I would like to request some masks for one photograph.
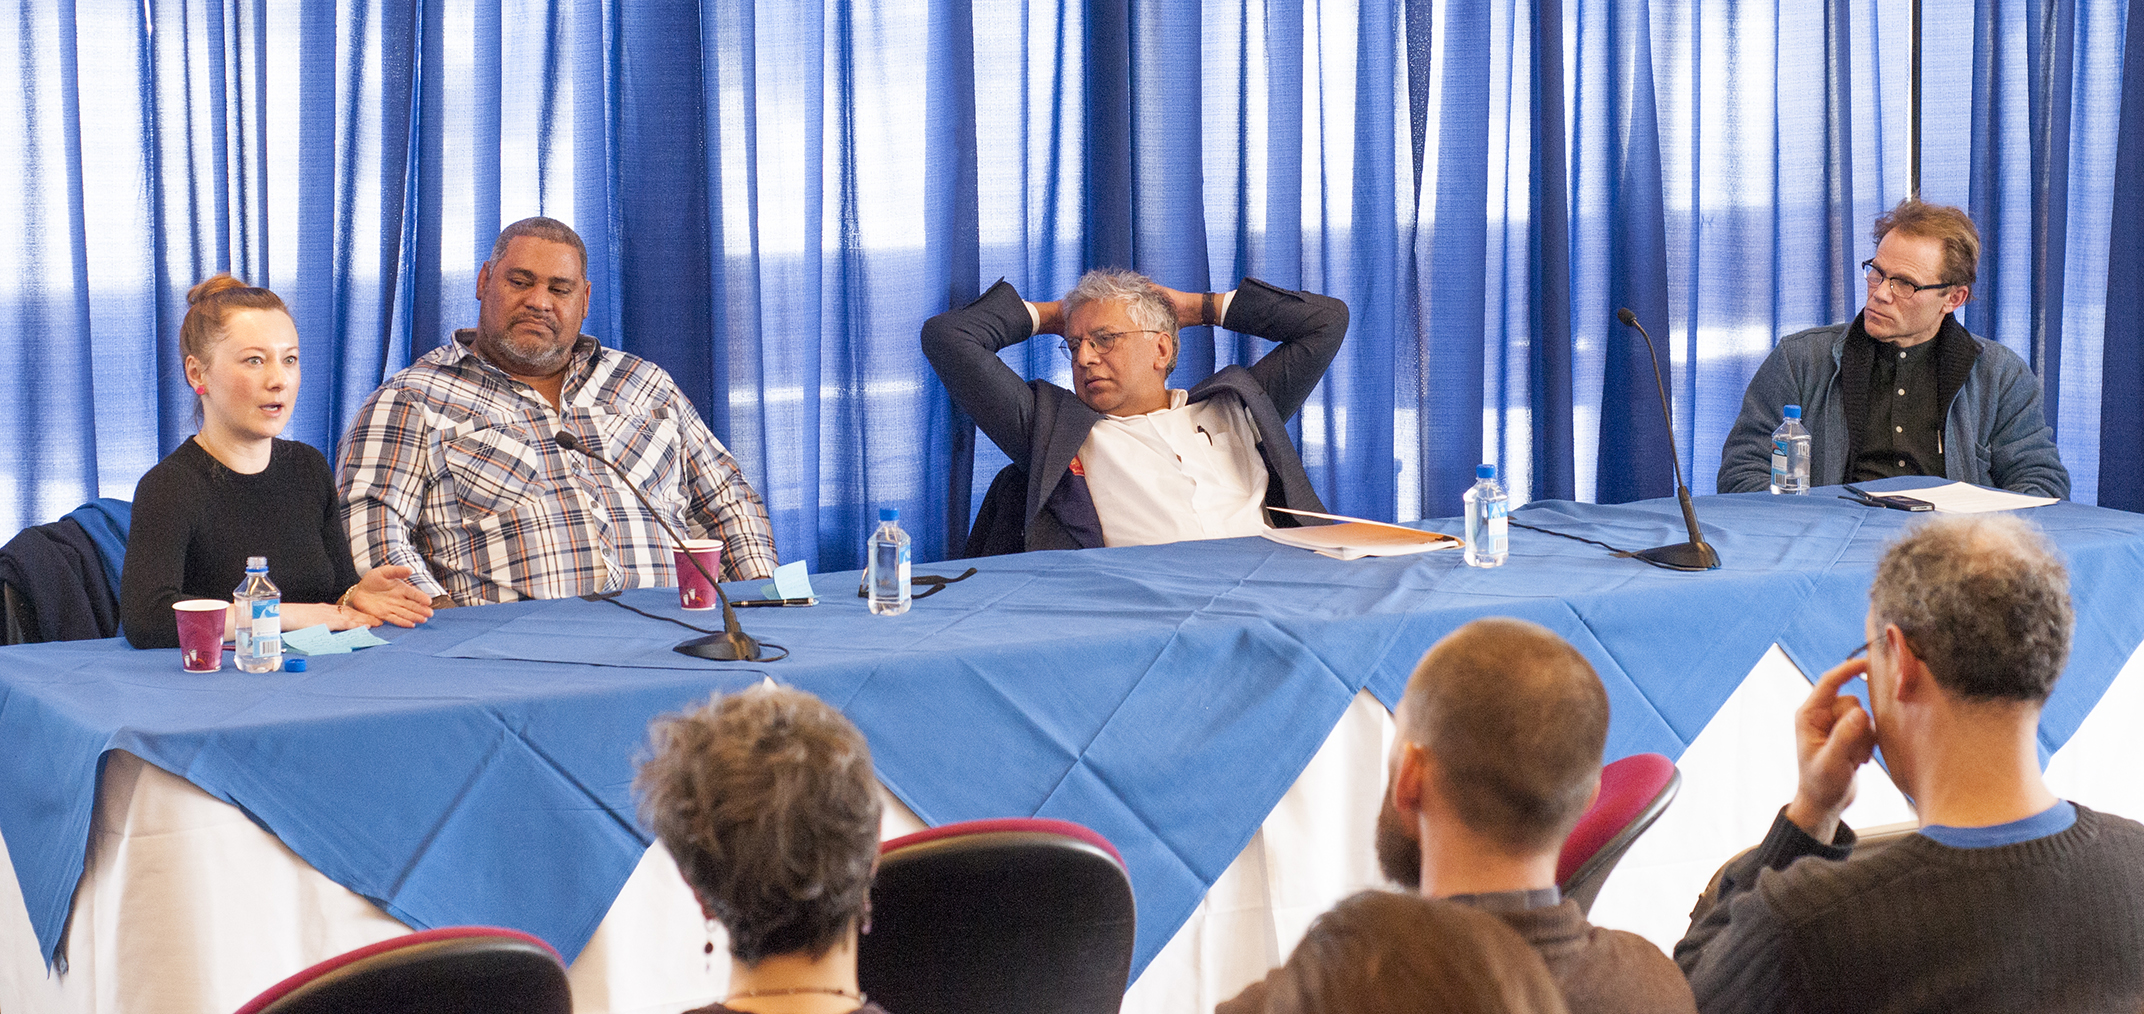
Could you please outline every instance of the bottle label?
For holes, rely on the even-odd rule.
[[[254,600],[250,604],[251,614],[248,629],[239,634],[239,654],[245,654],[249,652],[255,657],[279,655],[281,651],[279,599]]]
[[[1786,439],[1775,437],[1772,443],[1771,468],[1772,484],[1776,486],[1786,486],[1789,475],[1789,449]]]
[[[1507,504],[1503,502],[1495,502],[1488,506],[1487,533],[1488,554],[1492,556],[1501,556],[1507,552],[1508,534],[1508,513]]]
[[[878,541],[872,548],[872,565],[869,577],[872,597],[880,601],[892,601],[905,597],[910,585],[911,545]]]

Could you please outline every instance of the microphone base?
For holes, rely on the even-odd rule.
[[[762,655],[759,643],[753,638],[740,634],[734,639],[728,633],[719,633],[688,640],[673,647],[674,652],[698,658],[717,661],[761,661]]]
[[[1642,560],[1652,565],[1666,569],[1694,572],[1720,568],[1718,553],[1709,544],[1687,542],[1650,549],[1619,554]]]

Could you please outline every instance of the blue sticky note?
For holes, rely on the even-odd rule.
[[[798,599],[815,597],[809,578],[806,561],[795,561],[777,566],[773,576],[773,583],[761,586],[760,594],[761,598],[780,599]]]
[[[387,644],[387,641],[373,634],[368,628],[356,627],[337,632],[332,638],[346,650],[352,650]]]
[[[806,563],[801,560],[778,566],[773,574],[776,591],[776,597],[788,599],[814,597]]]
[[[283,639],[286,650],[308,655],[348,653],[352,647],[340,642],[325,623],[284,633]]]

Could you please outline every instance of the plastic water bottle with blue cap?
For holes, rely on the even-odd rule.
[[[237,668],[247,673],[264,673],[280,669],[282,661],[282,642],[280,622],[280,591],[268,577],[266,558],[261,556],[247,557],[246,578],[234,591],[234,603],[237,615],[234,625],[234,655]]]
[[[879,513],[880,524],[869,540],[866,579],[870,612],[877,615],[898,615],[907,612],[911,605],[911,539],[898,524],[899,508],[882,508]]]
[[[1498,567],[1505,562],[1508,550],[1508,497],[1496,479],[1495,465],[1484,463],[1476,468],[1477,483],[1463,495],[1465,534],[1464,558],[1467,565],[1482,568]]]
[[[1806,494],[1810,487],[1810,469],[1811,437],[1801,421],[1802,411],[1800,405],[1784,405],[1784,420],[1772,435],[1772,446],[1770,491],[1775,494]]]

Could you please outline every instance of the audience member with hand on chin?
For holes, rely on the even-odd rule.
[[[1866,657],[1853,657],[1822,675],[1794,718],[1799,786],[1760,844],[1727,864],[1693,910],[1688,933],[1674,951],[1704,1014],[1787,1014],[1804,1011],[1925,1012],[2136,1012],[2144,995],[2144,825],[2057,797],[2042,776],[2038,732],[2041,713],[2066,665],[2075,622],[2066,567],[2038,529],[2008,513],[1940,517],[1917,527],[1884,552],[1868,598]],[[1879,848],[1862,847],[1841,817],[1855,795],[1855,775],[1880,749],[1890,781],[1915,805],[1919,829]],[[1866,705],[1844,689],[1856,676],[1866,679]]]
[[[247,556],[264,556],[284,597],[281,613],[285,630],[325,624],[336,630],[391,622],[406,628],[429,619],[429,599],[403,580],[411,574],[407,567],[377,567],[360,578],[352,561],[331,473],[323,454],[307,444],[277,439],[289,421],[300,385],[299,340],[287,308],[276,294],[220,273],[194,287],[179,333],[185,374],[199,400],[200,430],[149,471],[137,485],[121,585],[122,627],[135,648],[178,646],[173,602],[190,598],[229,599],[244,577]]]

